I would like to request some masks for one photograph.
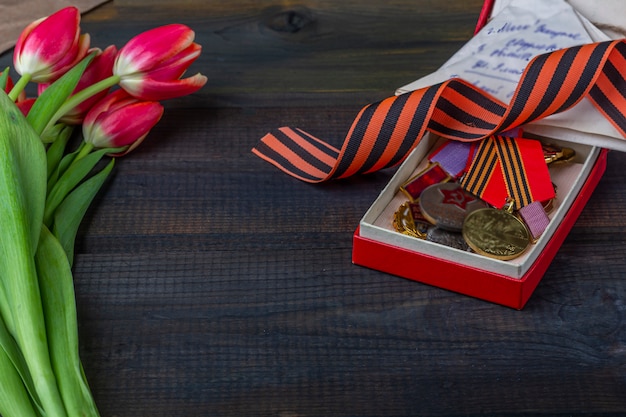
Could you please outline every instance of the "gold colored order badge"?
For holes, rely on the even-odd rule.
[[[527,248],[530,244],[530,234],[525,224],[516,216],[504,210],[500,210],[491,208],[485,208],[471,212],[466,218],[463,227],[463,236],[470,247],[476,252],[482,255],[502,260],[509,260],[520,256]]]

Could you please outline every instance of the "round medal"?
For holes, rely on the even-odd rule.
[[[476,252],[482,255],[502,260],[509,260],[520,256],[527,248],[530,244],[530,234],[524,223],[516,216],[504,210],[485,208],[473,212],[468,215],[463,226],[463,236],[470,247]]]
[[[420,196],[420,201],[421,210],[425,218],[436,226],[449,231],[458,232],[462,231],[465,217],[470,213],[478,209],[485,208],[486,204],[466,191],[458,183],[438,183],[430,186],[424,190]]]

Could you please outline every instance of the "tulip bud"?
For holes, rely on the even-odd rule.
[[[84,141],[95,148],[113,148],[128,147],[123,153],[116,156],[124,155],[138,146],[160,119],[163,113],[163,106],[158,102],[140,100],[131,96],[123,90],[116,90],[94,105],[87,114],[83,123],[83,133]]]
[[[113,73],[120,78],[119,85],[131,95],[144,100],[158,101],[190,94],[200,89],[206,83],[207,78],[199,73],[189,78],[181,79],[184,73],[200,54],[201,46],[193,42],[195,34],[189,27],[179,24],[171,24],[149,30],[136,36],[120,49],[114,66]]]
[[[25,28],[17,40],[13,56],[15,70],[23,76],[28,75],[33,82],[42,83],[52,82],[62,75],[85,56],[89,47],[90,38],[87,34],[81,35],[79,26],[80,20],[79,10],[75,7],[66,7],[47,17],[34,21]]]

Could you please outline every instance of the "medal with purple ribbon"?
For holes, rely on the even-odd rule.
[[[449,173],[452,177],[457,178],[463,174],[469,162],[472,158],[475,148],[475,144],[472,142],[464,142],[452,140],[449,140],[432,153],[429,157],[430,162],[439,163],[444,170]]]

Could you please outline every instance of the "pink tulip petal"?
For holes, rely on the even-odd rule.
[[[162,26],[143,32],[132,39],[125,45],[120,50],[115,67],[115,73],[120,75],[148,70],[160,62],[166,60],[187,48],[193,41],[195,34],[189,27],[181,24],[172,24]]]
[[[163,62],[159,67],[154,69],[149,72],[149,78],[162,81],[179,79],[186,71],[189,66],[198,58],[201,52],[201,46],[195,43],[194,43],[178,54]]]
[[[52,81],[56,80],[74,66],[86,56],[89,49],[90,42],[90,38],[89,34],[84,34],[79,37],[79,43],[66,54],[63,59],[56,62],[54,66],[54,71],[44,75],[44,77],[49,79]],[[33,81],[38,82],[40,81],[40,77],[33,77]]]
[[[47,17],[38,20],[28,25],[22,32],[17,40],[13,58],[15,70],[20,74],[29,74],[33,82],[44,83],[54,81],[85,56],[90,40],[89,35],[80,35],[80,13],[76,7],[66,7]]]
[[[83,89],[100,81],[112,75],[112,67],[117,51],[116,46],[108,46],[105,50],[98,53],[87,67],[80,79],[73,93],[75,94]],[[85,115],[89,109],[108,94],[108,90],[105,90],[83,101],[64,115],[59,121],[72,125],[76,125],[82,123]]]
[[[108,155],[112,157],[119,157],[123,156],[127,154],[139,146],[144,140],[148,135],[148,133],[146,133],[146,134],[136,140],[122,152],[107,154]]]
[[[119,85],[130,94],[140,99],[145,100],[157,101],[169,99],[191,94],[197,91],[205,85],[207,77],[199,73],[194,76],[178,80],[164,81],[148,79],[134,80],[122,80]]]
[[[85,141],[92,144],[97,148],[130,146],[127,152],[136,147],[145,137],[162,116],[164,109],[162,105],[158,102],[142,101],[132,97],[123,90],[116,90],[97,103],[88,113],[83,124],[83,136]]]
[[[102,80],[112,75],[112,69],[118,49],[115,46],[111,45],[96,55],[91,63],[87,67],[80,80],[75,91],[79,91],[90,85]]]
[[[89,112],[85,117],[84,122],[84,126],[90,127],[95,124],[98,117],[102,114],[106,113],[110,108],[119,98],[129,96],[122,90],[116,90],[103,98],[93,106]]]
[[[130,145],[138,139],[136,138],[146,135],[150,130],[160,119],[163,113],[163,108],[158,102],[139,102],[125,107],[114,112],[109,113],[101,121],[103,132],[111,138],[111,145],[114,147],[120,147]]]
[[[139,34],[120,49],[112,72],[120,78],[119,85],[133,96],[145,100],[158,101],[181,96],[195,92],[206,83],[206,77],[200,74],[183,80],[180,79],[191,65],[198,57],[201,51],[201,46],[193,42],[195,34],[189,27],[179,24],[172,24],[159,27]]]
[[[40,24],[45,18],[40,19],[36,20],[26,26],[21,33],[16,42],[14,49],[14,59],[19,59],[22,54],[25,42],[32,30]]]
[[[75,29],[79,25],[80,17],[78,9],[74,7],[67,7],[49,16],[48,18],[41,20],[37,26],[31,30],[21,52],[39,57],[42,62],[49,63],[55,62],[63,58],[70,47],[76,43],[78,35]],[[54,36],[54,43],[49,40],[51,36]]]

